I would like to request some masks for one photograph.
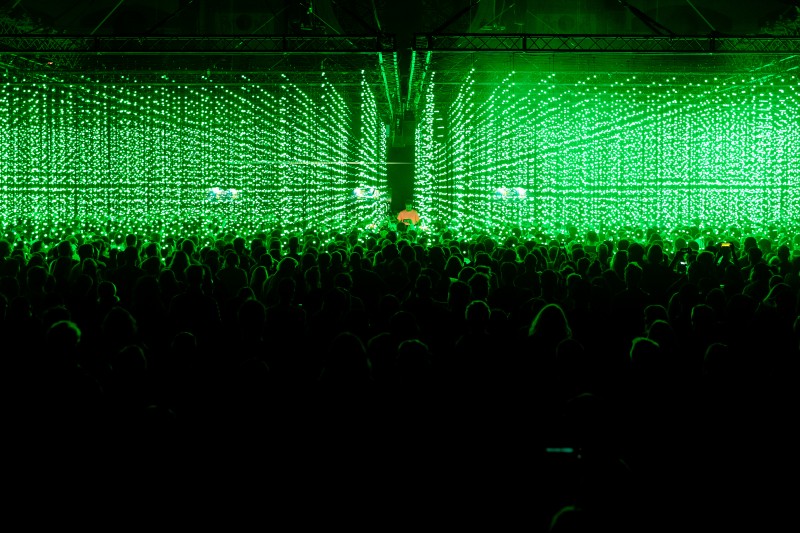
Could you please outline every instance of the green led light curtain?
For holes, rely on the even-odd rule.
[[[281,85],[240,84],[108,84],[23,81],[0,85],[0,216],[6,224],[32,227],[35,239],[82,225],[112,226],[127,231],[161,231],[166,234],[205,229],[243,234],[275,228],[350,227],[372,222],[377,204],[353,201],[353,189],[358,186],[381,188],[385,182],[386,131],[379,118],[375,99],[366,81],[361,81],[360,102],[347,102],[323,73],[312,89],[302,89],[285,78]]]
[[[627,225],[669,227],[694,224],[779,224],[800,219],[800,107],[797,79],[787,75],[768,82],[745,79],[722,81],[713,78],[683,83],[674,77],[658,82],[642,83],[630,76],[605,85],[593,85],[593,77],[572,83],[556,83],[555,74],[534,84],[517,85],[514,72],[492,87],[477,87],[471,73],[448,105],[437,105],[436,77],[428,86],[417,135],[416,187],[429,216],[444,225],[470,224],[485,229],[513,226],[527,226],[553,231],[570,223],[585,229],[612,229]]]

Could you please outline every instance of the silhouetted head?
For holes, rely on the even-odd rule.
[[[159,258],[155,256],[150,256],[142,262],[141,267],[149,276],[157,277],[161,270],[161,262]]]
[[[431,354],[428,345],[416,338],[402,341],[397,347],[396,356],[389,364],[393,364],[393,371],[399,385],[412,388],[423,387],[429,383],[432,376],[431,372],[433,367]]]
[[[772,243],[769,239],[765,238],[760,238],[757,245],[763,256],[766,256],[771,253],[772,249]]]
[[[59,243],[56,248],[58,257],[66,257],[71,258],[73,255],[73,246],[71,242],[67,240],[64,240]]]
[[[8,258],[12,252],[13,248],[10,242],[4,239],[0,239],[0,260]]]
[[[134,344],[130,344],[123,347],[116,353],[111,356],[110,365],[113,372],[120,373],[130,376],[130,375],[143,373],[147,370],[148,362],[144,352],[140,346]]]
[[[389,321],[389,329],[394,338],[400,341],[419,337],[419,326],[416,317],[407,311],[399,310],[392,315]]]
[[[60,320],[52,324],[47,330],[45,337],[45,343],[48,349],[61,354],[74,352],[81,340],[81,331],[77,324],[69,320]]]
[[[632,242],[628,249],[629,262],[640,262],[644,259],[645,250],[643,246],[637,242]]]
[[[105,280],[99,283],[97,291],[98,293],[98,301],[103,302],[114,302],[118,301],[116,286],[110,281]]]
[[[780,316],[790,317],[794,313],[795,307],[795,297],[789,284],[780,282],[773,285],[768,294],[764,299],[762,303],[768,307],[776,310]]]
[[[470,286],[471,294],[473,299],[486,300],[488,299],[490,290],[490,277],[486,274],[477,272],[469,278],[468,285]]]
[[[648,250],[647,257],[648,263],[655,265],[661,263],[663,259],[663,250],[661,246],[657,244],[652,244]]]
[[[644,325],[646,329],[656,320],[668,321],[668,313],[666,309],[663,305],[655,304],[647,305],[644,310]]]
[[[720,377],[729,374],[733,367],[733,362],[731,356],[731,351],[728,345],[721,343],[712,343],[705,350],[703,364],[703,374],[707,376]]]
[[[29,268],[26,274],[26,283],[28,288],[33,289],[43,289],[49,273],[43,267],[37,266],[38,267]]]
[[[465,310],[465,320],[472,331],[484,328],[488,325],[492,314],[491,310],[486,302],[482,300],[474,300],[468,304]]]
[[[176,355],[192,355],[197,349],[197,340],[194,334],[186,331],[182,331],[175,334],[170,344],[170,347]]]
[[[546,305],[538,312],[533,320],[529,329],[529,336],[535,340],[540,340],[548,344],[552,344],[553,348],[563,340],[571,337],[572,333],[567,320],[565,313],[559,305],[550,303]]]
[[[661,368],[663,364],[663,354],[659,345],[655,340],[643,337],[636,337],[632,342],[630,352],[629,352],[632,365],[634,369],[640,372],[658,372]]]
[[[634,263],[629,263],[625,268],[624,274],[625,278],[625,284],[629,289],[633,289],[639,287],[643,274],[643,270],[638,264]]]
[[[93,245],[89,243],[86,243],[79,246],[77,250],[78,255],[81,260],[89,258],[93,258],[96,257],[95,249]]]
[[[135,318],[124,307],[114,306],[106,315],[102,322],[101,326],[102,332],[108,342],[119,347],[134,343],[138,332],[138,328]]]
[[[298,262],[295,258],[291,257],[282,258],[278,264],[277,273],[283,276],[286,275],[292,275],[296,271],[298,266]]]
[[[674,329],[669,322],[662,320],[655,320],[649,327],[647,330],[647,338],[657,343],[665,353],[671,353],[676,347],[677,342]]]
[[[184,252],[188,256],[192,256],[195,250],[195,244],[193,240],[188,238],[181,241],[180,246],[180,251]]]
[[[197,287],[201,286],[204,280],[205,276],[205,268],[200,265],[193,264],[188,266],[185,271],[187,284],[191,287]]]
[[[591,519],[591,515],[583,509],[577,506],[567,505],[558,510],[551,520],[548,531],[550,533],[582,533],[596,530],[596,526]]]

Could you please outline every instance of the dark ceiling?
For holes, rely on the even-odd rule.
[[[625,2],[618,0],[376,0],[19,0],[5,0],[0,8],[3,18],[27,32],[93,35],[204,35],[230,34],[245,35],[337,33],[355,34],[372,33],[379,26],[382,31],[398,35],[400,45],[410,44],[410,34],[441,29],[450,32],[565,33],[609,34],[614,33],[652,33],[652,29],[635,14],[636,9],[677,35],[706,34],[714,30],[722,33],[748,35],[757,34],[778,17],[792,14],[799,0],[632,0]]]

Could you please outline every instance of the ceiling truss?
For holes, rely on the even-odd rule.
[[[158,83],[164,72],[174,72],[172,78],[184,83],[207,83],[210,78],[222,83],[238,83],[244,73],[251,83],[280,83],[274,76],[290,73],[293,83],[318,84],[320,72],[327,71],[344,87],[355,87],[359,81],[354,77],[364,71],[380,105],[382,117],[390,124],[416,110],[435,69],[439,82],[456,84],[483,53],[504,53],[512,62],[494,70],[512,69],[534,58],[541,63],[543,55],[553,64],[575,54],[599,58],[605,55],[617,62],[635,56],[659,55],[659,59],[694,56],[703,58],[772,56],[777,58],[800,56],[800,37],[728,36],[594,35],[480,34],[415,34],[408,74],[399,72],[398,49],[394,36],[385,34],[371,35],[167,36],[76,36],[9,33],[14,28],[3,28],[0,38],[0,66],[17,71],[48,70],[71,76],[85,75],[88,79],[109,83],[123,74],[130,83]],[[532,69],[547,70],[539,64]]]
[[[593,52],[678,53],[742,53],[749,54],[800,53],[800,37],[734,36],[681,36],[641,35],[592,35],[492,34],[416,34],[414,41],[416,51],[465,52],[500,51],[535,52]]]

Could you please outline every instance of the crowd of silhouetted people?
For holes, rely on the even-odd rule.
[[[531,237],[517,232],[501,239],[487,235],[424,234],[387,226],[371,232],[267,231],[247,236],[220,234],[207,244],[191,234],[179,239],[129,233],[119,245],[103,235],[71,235],[33,242],[0,240],[0,325],[7,382],[14,393],[13,411],[20,421],[49,438],[98,430],[121,435],[248,434],[241,451],[268,450],[287,462],[328,453],[333,459],[352,456],[438,470],[451,491],[473,492],[475,482],[509,505],[529,505],[535,491],[542,490],[530,524],[554,531],[636,530],[690,515],[701,506],[715,516],[703,484],[717,493],[783,468],[780,443],[792,433],[797,360],[800,353],[800,235],[737,234],[709,240],[698,227],[668,236],[647,228],[629,236],[603,237],[593,232]],[[739,506],[731,488],[718,512]],[[356,444],[342,436],[359,435]],[[741,505],[757,505],[749,496]]]

